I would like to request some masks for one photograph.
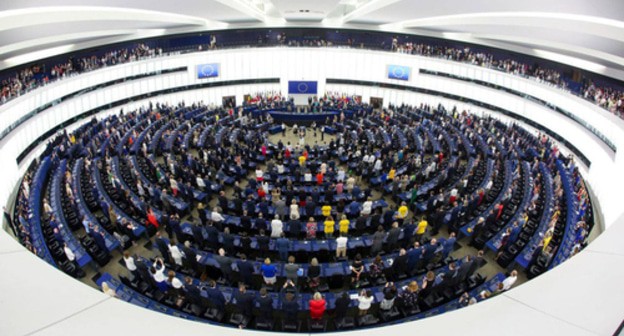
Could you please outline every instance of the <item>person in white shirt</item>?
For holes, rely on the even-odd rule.
[[[363,160],[364,163],[368,164],[370,159],[370,156],[367,154],[365,154],[362,160]]]
[[[304,181],[307,182],[311,182],[312,180],[312,175],[309,171],[306,171],[305,175],[304,173]]]
[[[507,278],[502,282],[504,291],[508,290],[514,285],[517,280],[517,271],[515,270],[513,270]]]
[[[361,316],[366,315],[371,306],[372,302],[373,302],[374,298],[371,291],[363,289],[360,293],[358,300],[359,304],[358,302],[359,315]]]
[[[487,184],[485,188],[486,192],[490,190],[492,188],[493,184],[493,180],[491,179],[490,179]]]
[[[291,202],[290,209],[290,219],[293,220],[298,220],[300,217],[299,207],[295,199],[294,198]]]
[[[176,273],[174,271],[170,270],[168,273],[168,277],[167,281],[171,286],[173,289],[178,290],[182,288],[183,287],[183,283],[176,277],[175,278]]]
[[[176,245],[174,240],[170,240],[169,245],[169,251],[174,261],[177,265],[182,266],[183,264],[182,260],[184,256],[184,255]]]
[[[344,182],[345,178],[345,173],[344,169],[340,168],[339,169],[337,173],[337,180],[340,182]]]
[[[219,212],[219,208],[217,207],[215,207],[211,213],[211,220],[214,222],[218,223],[224,221],[225,219]]]
[[[363,215],[370,215],[372,211],[372,206],[373,204],[372,199],[371,197],[367,197],[369,198],[363,203],[363,207],[361,213]]]
[[[336,244],[337,248],[336,249],[336,257],[338,258],[342,257],[346,257],[347,247],[348,238],[344,236],[341,234],[336,240]]]
[[[280,162],[277,166],[277,171],[279,175],[284,174],[285,170],[285,168],[282,162]]]
[[[283,222],[280,220],[279,215],[276,214],[274,219],[271,222],[271,237],[274,238],[279,238],[281,235],[283,231]]]
[[[377,172],[381,171],[382,167],[382,161],[379,159],[377,159],[374,164],[374,170]]]
[[[196,183],[199,188],[203,190],[206,187],[205,182],[202,177],[198,176],[196,178]]]
[[[64,251],[66,256],[68,260],[72,262],[76,259],[75,255],[72,250],[71,250],[67,244],[68,243],[64,243]]]
[[[127,252],[124,252],[123,260],[124,260],[126,267],[130,272],[134,274],[134,273],[137,269],[134,258],[130,255],[130,253],[126,251]]]
[[[320,169],[322,174],[325,175],[327,170],[327,165],[324,161],[321,165]]]
[[[255,173],[256,177],[256,180],[259,181],[263,181],[263,171],[260,169],[256,169]]]

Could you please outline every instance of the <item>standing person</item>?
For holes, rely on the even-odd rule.
[[[230,258],[225,255],[225,251],[222,247],[218,250],[218,254],[219,255],[215,256],[215,259],[219,265],[219,267],[222,273],[223,278],[229,283],[233,282],[232,281],[232,275],[233,271],[231,266],[232,262]]]
[[[288,258],[288,262],[289,263],[284,266],[284,270],[287,280],[291,281],[296,285],[298,281],[298,274],[300,266],[297,264],[295,264],[295,257],[293,256],[289,256]]]
[[[271,222],[271,237],[274,238],[278,238],[282,235],[283,231],[283,223],[280,219],[279,215],[277,213],[274,218]]]
[[[392,228],[389,230],[386,241],[387,245],[387,252],[391,252],[397,249],[399,245],[399,239],[401,232],[399,228],[399,223],[395,221],[395,222],[392,223]]]
[[[259,296],[257,300],[259,308],[259,316],[267,320],[271,320],[273,313],[273,301],[272,297],[268,295],[268,292],[266,288],[261,288],[259,292]]]
[[[323,318],[324,313],[326,309],[326,301],[319,292],[316,292],[311,300],[309,300],[310,314],[311,319],[315,320],[319,320]]]
[[[341,233],[339,237],[336,240],[336,256],[337,258],[346,257],[347,247],[348,238],[344,235]]]
[[[361,213],[361,214],[367,216],[371,214],[373,205],[372,198],[369,196],[365,202],[364,201]]]
[[[418,224],[415,234],[415,241],[416,241],[422,244],[422,240],[426,232],[428,225],[428,223],[424,216],[422,216]]]
[[[325,236],[326,238],[330,238],[333,236],[335,229],[335,222],[332,217],[333,216],[328,216],[324,222],[324,230]]]
[[[130,255],[129,251],[125,251],[123,257],[124,262],[128,271],[135,277],[137,276],[137,272],[136,274],[137,269],[134,257]]]
[[[383,228],[383,226],[379,225],[376,232],[374,233],[373,238],[373,242],[371,248],[371,255],[375,257],[378,253],[382,251],[384,239],[385,239],[386,234]]]
[[[362,261],[361,256],[360,254],[357,254],[351,266],[350,265],[351,275],[351,284],[356,288],[360,287],[359,286],[360,281],[364,272],[364,265]]]
[[[236,264],[239,271],[239,275],[242,282],[246,285],[251,288],[253,284],[253,275],[255,271],[253,264],[247,260],[246,254],[242,254],[239,260],[237,260]]]
[[[371,306],[372,302],[373,302],[374,298],[371,291],[363,289],[360,293],[358,298],[358,302],[359,316],[361,316],[366,315]]]
[[[246,288],[244,284],[240,284],[239,289],[234,295],[236,302],[236,307],[239,313],[243,315],[249,321],[253,316],[253,308],[255,304],[253,295],[247,292]]]
[[[340,234],[342,234],[346,236],[348,234],[350,222],[345,214],[343,214],[339,223],[339,228]]]
[[[271,260],[268,258],[266,258],[263,265],[261,266],[261,270],[264,280],[264,281],[267,286],[273,286],[276,282],[276,278],[277,270],[275,266],[271,264]]]
[[[399,207],[397,213],[397,222],[398,220],[399,224],[403,224],[403,222],[407,216],[409,211],[408,212],[408,208],[406,202],[403,201]]]
[[[276,241],[275,245],[279,255],[280,261],[284,262],[287,260],[290,247],[290,240],[286,238],[285,239],[285,234],[282,232],[281,236]]]
[[[316,238],[317,230],[317,224],[314,218],[315,217],[310,217],[308,222],[306,225],[306,238],[309,239],[314,239]]]
[[[320,277],[321,269],[318,261],[315,257],[311,259],[309,268],[308,269],[308,275],[307,273],[308,281],[308,286],[312,291],[316,290],[320,284]]]
[[[180,266],[181,268],[183,265],[183,259],[184,255],[180,250],[176,244],[175,240],[171,239],[169,243],[169,252],[176,265]]]

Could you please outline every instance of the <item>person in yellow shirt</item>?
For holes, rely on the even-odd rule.
[[[392,167],[389,172],[387,176],[387,179],[390,180],[394,180],[396,173],[396,169],[393,167]]]
[[[332,207],[329,205],[325,205],[321,208],[322,212],[322,215],[326,217],[330,216],[331,214]]]
[[[545,251],[546,251],[548,247],[550,242],[552,239],[553,235],[552,231],[546,231],[546,232],[543,239],[543,245],[542,250]]]
[[[328,216],[324,222],[324,231],[326,238],[328,238],[332,237],[335,231],[335,223],[334,219],[330,216]]]
[[[415,238],[418,242],[422,243],[422,239],[424,236],[426,232],[428,225],[428,223],[424,216],[422,216],[418,225],[415,234]]]
[[[407,216],[409,211],[407,205],[406,206],[406,202],[403,201],[399,207],[397,213],[397,219],[400,224],[402,224],[404,220]]]
[[[300,155],[302,156],[299,156],[298,161],[299,159],[299,163],[301,167],[305,167],[306,157],[304,155]]]
[[[347,216],[343,214],[339,223],[339,230],[341,234],[345,234],[346,235],[348,233],[350,222],[347,218]]]

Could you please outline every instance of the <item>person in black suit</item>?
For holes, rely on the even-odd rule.
[[[308,217],[313,217],[316,208],[316,204],[312,199],[312,197],[308,196],[306,200],[305,209],[305,215]]]
[[[90,232],[89,234],[94,240],[96,244],[100,249],[102,252],[107,253],[108,251],[106,247],[106,243],[102,233],[99,230],[98,226],[94,226]]]
[[[299,310],[299,305],[297,302],[298,296],[298,292],[296,287],[292,281],[287,280],[281,289],[280,294],[282,305],[282,312],[283,310],[285,320],[290,321],[297,321],[297,317]]]
[[[171,264],[171,258],[169,255],[169,247],[165,241],[160,235],[160,232],[156,232],[156,238],[154,241],[154,245],[155,243],[156,247],[162,256],[165,261],[169,264]]]
[[[208,247],[214,250],[216,250],[219,245],[219,243],[218,239],[219,233],[218,229],[214,226],[212,222],[208,222],[210,223],[206,226],[205,230],[207,234],[207,243]]]
[[[241,227],[245,230],[247,230],[251,229],[251,218],[248,214],[248,212],[247,210],[243,210],[242,216],[240,218],[240,223]]]
[[[203,312],[207,309],[201,296],[201,293],[198,287],[193,284],[192,278],[186,276],[184,288],[186,302],[198,306],[201,310]]]
[[[405,249],[401,249],[399,252],[399,256],[393,261],[391,268],[392,274],[394,279],[397,280],[401,274],[405,274],[407,270],[407,267],[408,257]]]
[[[219,192],[218,200],[218,204],[219,206],[225,214],[228,210],[228,200],[226,196],[225,197],[225,193],[223,190]]]
[[[226,227],[223,232],[222,237],[222,241],[223,247],[228,254],[230,255],[234,255],[236,251],[235,250],[234,242],[235,238],[233,234],[230,233],[230,228]]]
[[[207,246],[207,242],[204,238],[203,232],[203,228],[201,226],[197,225],[192,225],[191,227],[193,238],[193,240],[197,245],[203,247],[201,248],[206,248]]]
[[[184,265],[185,267],[191,270],[197,275],[201,273],[200,271],[200,267],[197,261],[197,256],[194,249],[192,247],[190,241],[185,241],[183,249],[184,257],[184,261],[183,259]]]
[[[251,253],[251,239],[248,235],[246,231],[242,231],[240,235],[240,246],[242,250],[242,253],[247,254],[247,255]]]
[[[212,280],[211,280],[206,290],[209,301],[211,302],[214,307],[220,311],[225,311],[225,305],[226,301],[222,291],[216,288],[216,282]]]
[[[292,219],[294,220],[289,221],[288,226],[289,224],[289,232],[290,238],[294,239],[298,239],[301,236],[302,232],[302,226],[301,222],[297,219]]]
[[[272,318],[273,312],[273,300],[271,296],[269,296],[266,288],[262,288],[259,292],[259,296],[257,300],[259,305],[259,317],[269,320],[273,319]]]
[[[390,229],[386,238],[387,247],[388,253],[397,249],[399,245],[398,242],[401,231],[399,228],[399,224],[396,221],[392,223],[392,228]]]
[[[351,301],[347,292],[343,292],[342,295],[337,298],[335,302],[334,319],[337,320],[341,319],[345,317],[346,317],[348,309],[351,303]]]
[[[255,222],[254,226],[256,230],[261,231],[266,231],[268,227],[267,224],[267,222],[264,217],[262,213],[258,213],[258,215],[256,219],[255,218]]]
[[[239,271],[240,280],[249,287],[253,287],[253,275],[255,271],[253,264],[247,260],[246,254],[242,254],[236,265]]]
[[[241,284],[238,291],[234,294],[234,298],[236,302],[236,308],[239,313],[249,320],[253,317],[254,297],[251,293],[248,293],[244,284]]]
[[[270,239],[270,238],[266,235],[264,230],[260,230],[260,235],[256,238],[258,246],[258,250],[260,251],[260,256],[266,255],[269,249]]]
[[[219,255],[215,256],[215,259],[219,265],[219,267],[221,271],[223,277],[227,282],[232,283],[232,275],[233,271],[231,266],[232,262],[231,258],[230,258],[225,255],[225,251],[222,247],[218,250],[218,254]]]
[[[362,235],[366,229],[367,225],[367,220],[368,222],[369,216],[367,215],[363,215],[359,217],[358,217],[355,224],[356,234],[358,236]]]

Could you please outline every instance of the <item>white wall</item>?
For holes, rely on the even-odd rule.
[[[232,50],[179,56],[145,61],[100,70],[42,88],[0,107],[0,125],[4,126],[41,104],[67,92],[112,78],[111,71],[138,74],[158,67],[167,68],[188,64],[190,70],[186,73],[132,82],[82,96],[49,109],[29,121],[0,143],[3,177],[0,181],[0,203],[4,204],[19,175],[15,158],[34,138],[75,114],[120,98],[164,87],[172,87],[201,82],[195,78],[195,64],[220,62],[222,77],[208,80],[278,77],[282,79],[281,84],[198,90],[149,99],[149,101],[220,103],[222,95],[236,95],[238,101],[247,92],[271,90],[286,92],[288,79],[318,79],[320,92],[332,90],[361,94],[366,102],[370,96],[384,97],[384,102],[444,104],[483,113],[482,109],[436,97],[402,91],[355,86],[325,84],[325,78],[356,79],[432,88],[487,102],[533,119],[563,136],[581,150],[593,162],[587,178],[600,199],[609,229],[578,256],[532,281],[483,303],[451,313],[411,323],[396,325],[382,329],[353,331],[352,334],[368,334],[382,331],[400,335],[412,335],[415,327],[424,333],[498,335],[502,332],[511,335],[529,334],[606,335],[613,333],[624,313],[623,294],[621,290],[622,268],[614,267],[624,255],[621,240],[624,229],[624,218],[614,191],[621,189],[624,164],[621,153],[614,159],[593,135],[552,111],[513,96],[458,81],[416,75],[418,67],[448,72],[457,71],[463,76],[495,81],[502,80],[504,85],[558,104],[598,127],[614,141],[620,150],[624,150],[622,122],[599,108],[546,85],[485,69],[439,60],[395,54],[351,50],[317,49],[286,49]],[[231,328],[213,327],[183,320],[135,307],[96,292],[52,268],[20,246],[0,230],[0,272],[13,274],[0,278],[0,286],[5,292],[0,310],[7,323],[0,323],[0,335],[32,334],[47,335],[89,333],[93,335],[107,335],[134,332],[156,335],[176,333],[201,334],[217,332],[223,335],[252,333]],[[387,64],[412,66],[412,80],[405,82],[384,79]],[[145,100],[126,105],[125,110],[145,104]],[[588,282],[594,285],[591,291],[581,290]],[[520,328],[513,328],[519,322],[527,322]],[[117,113],[119,108],[101,114]]]
[[[263,78],[280,78],[280,84],[256,87],[260,91],[275,90],[287,93],[288,80],[317,80],[319,94],[329,90],[337,90],[362,95],[365,102],[372,96],[384,98],[384,104],[405,102],[414,104],[425,101],[436,105],[440,98],[375,87],[368,88],[326,84],[326,78],[333,78],[390,83],[432,89],[486,102],[531,119],[564,137],[585,154],[593,164],[586,178],[601,201],[606,227],[624,212],[615,197],[607,197],[613,188],[624,188],[624,178],[620,178],[618,173],[624,170],[624,160],[621,155],[616,155],[594,135],[572,120],[531,101],[500,91],[462,81],[417,73],[420,68],[444,72],[485,81],[517,90],[556,104],[588,122],[610,138],[620,150],[624,150],[624,122],[599,107],[546,84],[480,67],[439,59],[393,53],[331,48],[263,48],[254,49],[224,50],[156,58],[102,69],[54,83],[25,95],[0,107],[0,125],[7,125],[39,106],[68,93],[99,83],[148,72],[186,66],[188,71],[130,81],[85,94],[50,108],[28,121],[2,141],[0,158],[7,162],[10,177],[3,181],[4,190],[10,189],[19,176],[11,161],[41,134],[77,114],[113,101],[152,91],[212,81]],[[187,97],[187,102],[209,100],[220,103],[220,95],[236,95],[238,103],[242,101],[242,95],[256,89],[226,88],[212,92],[213,96],[206,97],[199,93]],[[386,73],[388,64],[410,66],[413,74],[409,81],[387,79]],[[220,63],[220,76],[216,78],[196,79],[197,64]]]

